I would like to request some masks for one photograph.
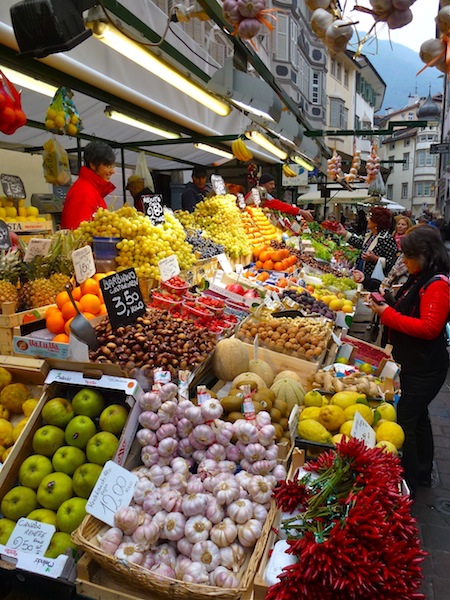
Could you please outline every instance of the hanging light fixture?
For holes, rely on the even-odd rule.
[[[197,149],[220,156],[229,160],[232,160],[235,156],[231,153],[227,152],[223,150],[207,144],[201,143],[195,143],[194,145]]]
[[[264,135],[260,132],[255,130],[247,131],[246,130],[245,134],[248,139],[254,142],[278,158],[283,161],[287,159],[288,155],[285,151],[281,149],[272,142]]]
[[[123,34],[117,29],[105,23],[96,21],[88,23],[88,26],[92,27],[94,36],[99,40],[112,49],[145,69],[214,112],[221,116],[226,116],[230,113],[231,109],[229,105],[205,91],[202,87],[190,80],[157,56]]]
[[[104,112],[106,116],[118,122],[135,127],[167,139],[179,139],[181,136],[177,133],[165,130],[136,119],[120,112],[111,107],[107,106]]]
[[[14,84],[22,88],[25,88],[49,97],[53,97],[57,91],[56,87],[19,72],[6,67],[0,66],[1,70],[8,79]]]
[[[297,164],[302,167],[309,172],[312,172],[315,168],[315,166],[313,165],[308,161],[302,157],[298,155],[293,155],[295,156],[291,156],[291,160],[295,162]]]

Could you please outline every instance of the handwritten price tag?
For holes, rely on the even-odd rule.
[[[220,265],[224,273],[228,274],[234,271],[229,260],[225,254],[223,253],[222,253],[216,256]]]
[[[79,285],[91,277],[96,273],[96,268],[91,246],[84,246],[84,247],[74,251],[72,254],[72,260],[74,265],[75,275]]]
[[[51,239],[46,239],[32,238],[28,243],[24,257],[24,262],[30,262],[37,256],[47,256],[51,243]]]
[[[135,487],[138,481],[138,477],[124,468],[118,465],[112,461],[108,461],[105,465],[95,486],[87,501],[86,508],[87,512],[110,526],[114,526],[114,514],[120,507],[129,506],[132,499]]]
[[[20,518],[17,523],[8,540],[6,547],[20,552],[40,555],[44,555],[48,548],[51,539],[56,530],[55,526],[48,524],[25,518]]]
[[[355,412],[354,423],[351,432],[351,437],[355,437],[355,438],[364,442],[367,447],[371,448],[375,447],[376,443],[376,436],[375,432],[365,419],[361,416],[359,412]]]
[[[146,310],[144,301],[140,290],[139,283],[135,270],[130,268],[125,270],[103,278],[100,282],[101,287],[105,301],[106,307],[111,323],[112,328],[116,329],[121,326],[134,322],[138,317],[143,315]]]
[[[166,281],[179,274],[180,272],[180,268],[178,263],[178,259],[176,255],[172,255],[163,259],[158,262],[158,266],[160,273],[160,277],[162,281]]]

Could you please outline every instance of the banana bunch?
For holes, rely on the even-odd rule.
[[[253,159],[253,155],[244,142],[241,138],[237,138],[237,139],[233,141],[231,146],[232,152],[236,159],[242,162],[247,162]]]
[[[286,177],[296,177],[297,175],[297,173],[287,164],[285,162],[282,166],[282,168],[283,172]]]

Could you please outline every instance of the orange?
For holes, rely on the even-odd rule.
[[[55,337],[51,340],[54,342],[65,343],[69,343],[69,336],[65,333],[61,333],[54,336]]]
[[[283,288],[285,288],[288,284],[288,282],[286,278],[280,278],[278,281],[278,287]]]
[[[109,271],[104,275],[109,276],[116,273],[116,271]]]
[[[274,265],[273,261],[269,259],[264,262],[263,268],[267,270],[273,270],[274,266]]]
[[[81,291],[82,295],[89,294],[98,295],[100,291],[100,287],[98,281],[92,278],[89,278],[81,284]]]
[[[99,315],[106,315],[107,313],[106,305],[104,304],[105,303],[101,304],[100,310],[98,314]]]
[[[61,308],[61,312],[63,316],[66,321],[77,314],[76,310],[71,301],[70,300],[64,304]],[[76,301],[75,302],[76,304],[80,310],[80,303]]]
[[[271,252],[265,250],[261,252],[259,256],[259,260],[264,263],[265,262],[271,258]]]
[[[274,270],[278,271],[282,271],[284,267],[283,268],[283,263],[279,261],[278,261],[274,263]]]
[[[100,289],[98,296],[98,297],[100,301],[100,303],[104,303],[104,298],[101,290]]]
[[[83,316],[88,320],[90,320],[96,317],[97,316],[89,312],[82,312]]]
[[[70,301],[69,295],[68,295],[67,291],[63,291],[59,293],[58,293],[55,300],[58,308],[61,310],[63,305]]]
[[[263,264],[265,264],[261,261],[260,260],[256,261],[255,267],[260,270],[263,269]]]
[[[82,295],[80,286],[76,286],[72,291],[72,295],[75,301],[79,301]]]
[[[256,279],[259,281],[266,281],[269,277],[270,276],[269,273],[265,272],[263,272],[259,274]]]
[[[106,276],[106,273],[97,273],[93,276],[93,280],[94,279],[98,282]]]
[[[56,306],[51,306],[46,310],[45,317],[46,317],[53,313],[53,312],[61,310]]]
[[[86,293],[81,297],[80,302],[81,308],[83,312],[89,312],[95,315],[100,311],[101,302],[97,295],[89,293]]]
[[[56,311],[52,311],[50,315],[46,316],[46,326],[48,330],[52,333],[56,334],[64,332],[65,320],[60,310]]]
[[[72,317],[65,323],[64,327],[64,331],[66,334],[66,335],[70,336],[70,325],[73,320],[74,317]]]

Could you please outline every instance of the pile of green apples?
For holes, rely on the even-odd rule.
[[[42,409],[43,426],[36,430],[31,444],[35,453],[26,458],[20,466],[18,474],[19,484],[4,495],[0,506],[3,517],[0,521],[0,544],[6,544],[18,520],[22,517],[54,525],[57,530],[54,534],[45,556],[55,558],[66,551],[68,547],[74,548],[70,535],[78,526],[86,514],[85,506],[106,462],[114,457],[119,444],[119,438],[128,417],[128,410],[120,404],[106,405],[103,395],[95,389],[83,388],[74,395],[71,401],[61,397],[56,397],[48,401]]]

